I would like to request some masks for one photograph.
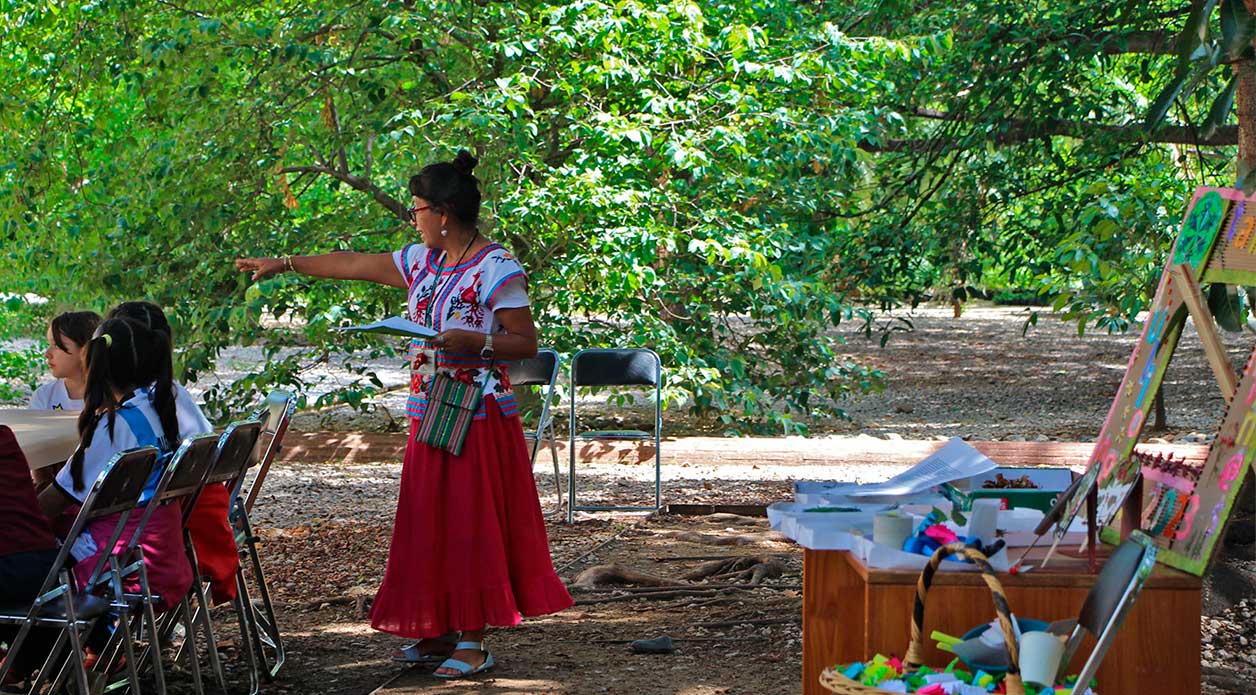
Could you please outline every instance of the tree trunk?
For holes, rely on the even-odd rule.
[[[1238,130],[1238,156],[1236,180],[1240,181],[1256,167],[1256,71],[1251,60],[1237,61],[1233,66],[1237,79],[1235,99]],[[1256,0],[1243,0],[1249,13],[1256,14]]]

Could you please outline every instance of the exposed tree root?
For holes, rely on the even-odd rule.
[[[704,563],[682,577],[689,581],[705,580],[748,580],[750,585],[758,585],[765,579],[783,576],[785,565],[772,556],[743,556]]]
[[[603,586],[631,584],[659,587],[682,586],[683,583],[649,574],[614,564],[604,564],[587,568],[578,574],[569,585],[569,589],[581,591],[593,590]]]
[[[761,534],[743,534],[717,535],[701,533],[690,531],[668,530],[657,530],[652,533],[657,537],[663,537],[685,542],[721,546],[756,545],[771,542],[788,542],[788,538],[776,532]]]
[[[703,516],[703,520],[722,524],[733,525],[766,526],[767,520],[763,518],[759,518],[729,513],[716,513]]]

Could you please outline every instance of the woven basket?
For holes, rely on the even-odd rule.
[[[1005,682],[1007,695],[1024,695],[1025,691],[1018,669],[1018,650],[1005,592],[984,554],[959,542],[944,545],[936,551],[922,572],[918,582],[911,624],[911,637],[904,661],[905,667],[914,670],[922,665],[923,646],[922,642],[925,601],[935,573],[943,559],[953,554],[963,556],[975,563],[992,594],[996,612],[1010,660]],[[838,667],[832,666],[823,671],[819,679],[821,684],[835,695],[863,695],[887,693],[891,692],[847,678]]]

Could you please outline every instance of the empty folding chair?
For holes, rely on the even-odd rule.
[[[245,501],[245,511],[251,511],[261,490],[262,486],[272,464],[282,449],[283,440],[296,408],[297,400],[295,395],[286,391],[278,390],[269,394],[265,404],[255,411],[249,418],[259,420],[263,424],[260,442],[264,442],[264,449],[258,458],[257,471],[248,485],[248,490]]]
[[[1081,643],[1086,631],[1097,640],[1078,676],[1077,682],[1083,689],[1096,674],[1124,619],[1154,568],[1158,549],[1154,541],[1140,531],[1134,531],[1109,557],[1087,596],[1066,645],[1060,669],[1069,664]]]
[[[214,462],[202,486],[202,490],[211,485],[224,485],[233,492],[238,490],[238,483],[256,459],[254,454],[261,430],[261,423],[256,421],[243,421],[230,424],[219,438]],[[249,611],[246,607],[246,597],[241,591],[233,602],[240,634],[240,652],[245,658],[250,680],[250,693],[255,694],[260,691],[259,669],[252,642]],[[193,622],[203,621],[202,626],[209,638],[209,644],[216,645],[214,630],[208,609],[209,603],[203,577],[198,577],[192,588],[197,604]],[[225,677],[215,649],[211,647],[209,654],[211,665],[220,683],[225,683]],[[189,551],[193,568],[199,567],[195,546],[191,546]],[[185,510],[185,521],[195,503],[195,496]],[[194,647],[194,642],[185,640],[182,650]]]
[[[654,351],[643,348],[621,349],[589,349],[578,352],[571,362],[570,417],[569,441],[570,445],[570,458],[568,494],[568,523],[574,522],[574,511],[628,511],[657,510],[661,505],[661,387],[662,379],[661,360]],[[643,441],[654,439],[655,501],[654,506],[577,506],[576,501],[576,482],[577,442],[597,440],[630,440]],[[653,431],[631,430],[583,431],[578,428],[577,413],[577,387],[608,387],[612,386],[638,386],[653,387]]]
[[[540,348],[535,357],[512,361],[506,364],[507,373],[512,387],[527,386],[535,386],[540,387],[542,402],[540,415],[534,432],[531,427],[525,427],[524,436],[530,447],[530,458],[533,466],[542,441],[548,439],[553,464],[556,505],[561,510],[562,502],[561,477],[559,460],[557,455],[554,419],[551,409],[559,370],[559,358],[557,352],[548,348]]]
[[[236,541],[240,556],[240,565],[237,571],[237,586],[248,612],[251,635],[262,676],[270,679],[277,675],[286,660],[281,634],[258,551],[259,539],[254,532],[248,514],[258,496],[271,464],[282,449],[283,440],[296,407],[295,395],[277,390],[269,396],[265,405],[252,415],[262,423],[261,453],[258,457],[257,470],[249,484],[247,494],[242,494],[240,488],[245,480],[242,476],[232,497],[231,521],[236,534]]]
[[[82,639],[100,617],[112,609],[126,608],[126,601],[112,581],[98,581],[107,576],[110,561],[118,562],[113,552],[102,552],[93,567],[83,569],[90,572],[87,586],[99,588],[103,593],[77,592],[74,581],[64,568],[69,560],[73,541],[93,522],[117,515],[107,548],[115,548],[158,461],[159,451],[151,446],[116,453],[106,465],[84,499],[53,565],[36,598],[29,606],[0,607],[0,624],[19,626],[7,656],[0,668],[0,682],[16,659],[33,628],[40,627],[59,628],[56,643],[46,656],[38,677],[32,682],[30,692],[41,692],[67,643],[70,651],[58,673],[52,689],[57,690],[66,678],[72,677],[81,693],[90,692]],[[133,692],[140,693],[134,657],[131,655],[128,679]]]

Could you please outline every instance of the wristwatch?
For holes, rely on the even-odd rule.
[[[480,352],[480,357],[485,360],[492,360],[494,354],[493,343],[493,337],[491,333],[485,335],[485,341],[482,349]]]

